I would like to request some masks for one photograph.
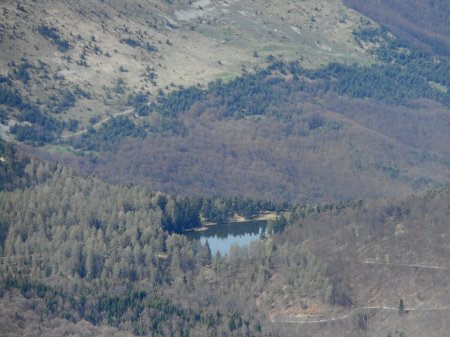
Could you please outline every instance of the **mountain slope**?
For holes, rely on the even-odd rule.
[[[352,37],[352,31],[360,26],[361,16],[343,6],[338,0],[308,1],[295,3],[276,1],[268,4],[264,1],[253,1],[250,10],[246,1],[200,1],[190,4],[186,1],[101,1],[78,2],[66,1],[23,2],[10,0],[2,3],[0,38],[2,53],[0,60],[0,74],[12,78],[12,85],[29,101],[37,102],[43,111],[66,121],[73,119],[79,121],[73,130],[88,125],[92,118],[101,118],[107,114],[125,110],[128,95],[141,91],[155,93],[159,90],[170,90],[177,86],[208,82],[217,78],[231,79],[245,70],[252,71],[254,67],[266,64],[266,57],[270,55],[286,60],[301,59],[304,66],[314,66],[332,61],[343,61],[363,63],[372,62],[365,49],[358,46]]]

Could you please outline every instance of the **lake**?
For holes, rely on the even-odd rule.
[[[247,245],[251,242],[260,239],[260,235],[266,231],[266,227],[267,221],[263,220],[253,221],[240,222],[225,224],[220,224],[208,227],[208,229],[204,231],[191,231],[186,233],[187,236],[194,239],[199,239],[204,244],[207,239],[213,256],[218,252],[220,252],[222,256],[229,253],[230,247],[234,244],[241,246]]]

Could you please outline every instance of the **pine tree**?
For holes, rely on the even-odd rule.
[[[400,299],[399,304],[399,309],[398,307],[399,313],[403,313],[405,309],[403,299]]]

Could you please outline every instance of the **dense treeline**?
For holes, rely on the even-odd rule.
[[[420,285],[421,301],[428,305],[437,293],[444,299],[447,288],[438,286],[441,274],[410,272],[406,269],[382,269],[384,277],[379,275],[380,268],[362,267],[367,258],[376,262],[446,265],[448,253],[446,245],[449,189],[443,189],[401,201],[390,200],[368,203],[354,202],[316,206],[296,206],[279,219],[285,227],[272,237],[243,248],[233,247],[228,257],[212,256],[207,247],[178,235],[166,234],[154,219],[135,221],[150,210],[161,214],[165,195],[148,193],[141,188],[108,185],[75,177],[69,171],[59,168],[54,175],[31,189],[0,194],[1,211],[8,224],[6,245],[2,260],[3,276],[1,283],[3,301],[20,296],[45,320],[59,317],[75,323],[83,319],[96,326],[106,324],[137,335],[174,336],[246,336],[277,335],[265,326],[268,318],[262,311],[267,311],[277,317],[315,312],[319,303],[323,311],[325,303],[356,309],[369,303],[374,290],[381,305],[394,306],[400,298],[405,298],[409,307],[413,301],[404,285],[406,281],[413,290]],[[363,331],[357,321],[350,320],[341,322],[340,329]],[[375,315],[367,317],[372,327],[386,323]],[[83,211],[91,214],[97,210],[96,219],[86,223]],[[124,215],[115,220],[116,208],[121,209]],[[328,261],[327,265],[320,262],[318,258]],[[411,240],[416,248],[411,252]],[[57,218],[65,213],[63,221]],[[426,216],[432,222],[423,222]],[[58,215],[51,208],[57,207]]]
[[[33,183],[26,188],[0,193],[1,233],[2,301],[21,295],[43,319],[63,318],[74,323],[85,320],[96,326],[106,324],[137,335],[165,336],[170,335],[252,336],[275,335],[274,331],[266,325],[268,314],[277,316],[289,311],[305,313],[319,305],[345,307],[367,303],[368,291],[360,284],[372,285],[373,270],[355,272],[356,265],[368,257],[383,261],[388,253],[390,262],[414,263],[419,257],[437,265],[445,264],[447,254],[435,255],[428,245],[442,248],[448,231],[444,226],[449,194],[447,189],[432,191],[421,197],[413,197],[403,202],[383,201],[367,205],[360,201],[335,204],[289,206],[285,204],[251,200],[175,197],[140,187],[109,185],[94,179],[78,177],[66,168],[31,160],[23,169]],[[273,236],[253,243],[248,247],[232,247],[228,256],[212,255],[208,245],[171,232],[200,221],[210,209],[226,213],[241,212],[282,211],[282,215],[268,225]],[[433,214],[432,221],[423,226],[422,214]],[[412,253],[408,250],[410,240],[417,240],[417,249]],[[430,231],[429,235],[417,236],[418,231]]]
[[[230,220],[236,215],[250,218],[265,212],[282,212],[291,206],[286,202],[274,202],[270,201],[236,198],[184,197],[173,198],[171,195],[159,194],[157,204],[165,216],[162,220],[162,225],[164,229],[170,232],[176,232],[180,233],[187,229],[200,226],[201,224],[200,219],[210,222],[225,222]],[[0,190],[12,190],[18,187],[23,187],[32,186],[38,183],[42,183],[54,174],[57,170],[57,164],[50,164],[33,159],[32,160],[18,152],[15,146],[0,139],[0,165],[1,171]],[[126,210],[134,208],[130,205],[124,206]]]
[[[288,309],[306,313],[311,306],[332,304],[345,307],[365,303],[367,291],[360,284],[371,284],[372,272],[360,271],[354,276],[357,263],[367,257],[381,259],[378,243],[382,241],[391,262],[400,261],[414,262],[419,256],[434,264],[445,264],[445,255],[436,256],[421,243],[413,254],[407,250],[412,239],[441,247],[447,231],[443,226],[449,190],[433,191],[421,197],[414,197],[402,202],[379,202],[368,206],[360,201],[292,207],[270,224],[273,236],[253,243],[248,247],[232,247],[228,256],[212,256],[208,246],[169,231],[168,225],[186,221],[193,213],[198,220],[200,210],[208,205],[228,207],[229,211],[287,206],[248,200],[193,198],[175,198],[143,188],[128,186],[113,186],[91,179],[77,177],[69,170],[59,166],[53,168],[32,159],[27,170],[35,179],[34,187],[0,193],[0,211],[2,215],[2,259],[2,296],[23,296],[25,301],[42,304],[33,308],[47,319],[62,317],[75,323],[83,319],[96,326],[107,324],[136,335],[166,335],[257,336],[275,334],[264,323],[267,319],[266,312],[278,315]],[[424,227],[421,215],[434,213],[432,223]],[[417,231],[428,230],[432,229],[429,236],[417,237]],[[349,287],[350,281],[358,277],[358,286]]]
[[[0,139],[0,191],[7,190],[11,190],[17,187],[21,187],[25,185],[28,179],[26,171],[26,167],[30,161],[29,159],[19,154],[14,146],[10,144],[5,141]]]
[[[204,325],[210,328],[216,326],[220,320],[231,321],[232,317],[222,317],[222,313],[218,311],[214,313],[208,310],[183,308],[175,304],[168,298],[154,290],[148,291],[126,290],[122,296],[110,294],[103,290],[99,293],[83,287],[75,287],[69,291],[59,287],[52,287],[42,282],[34,281],[22,277],[18,278],[9,277],[3,280],[2,288],[4,291],[19,290],[22,296],[29,299],[38,298],[45,300],[45,308],[48,316],[63,316],[67,319],[76,321],[84,319],[95,325],[105,321],[112,326],[119,327],[124,324],[131,323],[134,327],[131,332],[136,336],[155,335],[166,335],[176,333],[180,336],[188,336],[190,330],[200,325]],[[237,313],[238,320],[244,319]]]

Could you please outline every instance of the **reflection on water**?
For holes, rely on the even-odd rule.
[[[223,255],[228,253],[232,244],[237,244],[240,246],[246,245],[255,240],[259,239],[261,234],[266,232],[266,221],[250,221],[248,222],[226,224],[221,224],[209,227],[208,230],[200,232],[190,232],[186,233],[187,236],[194,239],[199,239],[203,244],[207,239],[213,255],[218,251]]]

